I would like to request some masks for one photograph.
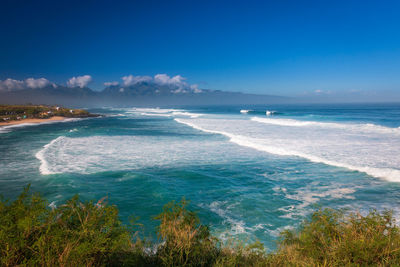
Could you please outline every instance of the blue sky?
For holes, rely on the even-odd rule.
[[[1,5],[0,80],[8,79],[45,78],[56,83],[65,84],[70,77],[82,75],[92,75],[92,81],[89,86],[98,90],[104,87],[103,82],[120,81],[123,75],[155,75],[163,72],[171,76],[180,75],[202,88],[280,95],[309,95],[363,92],[386,95],[400,96],[400,1],[394,1],[98,1],[36,1],[2,0]]]

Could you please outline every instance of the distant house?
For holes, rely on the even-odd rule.
[[[60,107],[59,108],[57,105],[56,110],[59,111]]]
[[[70,110],[71,115],[73,112],[73,110]]]

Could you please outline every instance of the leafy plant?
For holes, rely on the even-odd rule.
[[[187,210],[187,201],[171,202],[164,206],[163,211],[154,218],[160,221],[157,231],[159,238],[158,244],[139,239],[135,221],[129,226],[122,224],[118,216],[118,210],[115,206],[107,204],[106,197],[97,202],[80,202],[77,195],[59,207],[49,208],[47,202],[37,194],[29,194],[28,186],[15,201],[11,202],[0,198],[0,266],[28,265],[33,266],[400,266],[400,232],[391,212],[387,211],[380,213],[372,211],[364,217],[358,213],[348,213],[331,209],[319,209],[297,230],[284,231],[278,243],[278,249],[272,253],[267,253],[260,242],[249,244],[231,238],[225,244],[210,234],[209,228],[201,223],[196,213]]]

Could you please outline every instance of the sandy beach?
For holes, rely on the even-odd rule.
[[[0,126],[5,126],[16,125],[26,123],[40,123],[52,121],[62,121],[68,118],[64,117],[58,116],[53,116],[53,117],[46,119],[27,119],[15,120],[8,122],[0,122]]]

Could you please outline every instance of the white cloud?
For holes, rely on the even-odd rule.
[[[136,76],[132,75],[124,76],[121,78],[123,81],[122,86],[131,86],[143,82],[153,83],[159,85],[167,86],[171,87],[171,93],[185,93],[189,92],[198,93],[204,92],[200,89],[199,89],[197,84],[190,85],[186,82],[184,76],[178,75],[172,77],[166,74],[156,74],[153,78],[149,76]],[[110,83],[104,85],[115,85]]]
[[[37,78],[39,79],[32,78],[28,78],[25,80],[16,80],[9,78],[3,81],[0,81],[0,91],[12,91],[25,89],[32,88],[30,89],[40,88],[44,88],[44,87],[52,85],[54,87],[56,87],[56,85],[48,80],[44,78]]]
[[[183,93],[187,93],[188,91],[182,88],[179,88],[175,90],[171,90],[171,93],[176,93],[174,94]]]
[[[188,87],[188,85],[184,80],[186,79],[180,75],[177,75],[171,78],[169,75],[165,74],[158,74],[154,76],[154,82],[161,85],[171,85],[176,86],[179,88]]]
[[[48,80],[44,78],[35,79],[33,78],[29,78],[25,80],[26,86],[30,88],[43,88],[47,86],[52,85],[54,87],[56,87],[56,85]]]
[[[195,93],[201,93],[204,92],[200,89],[199,89],[197,84],[194,84],[190,86],[190,89]]]
[[[0,81],[0,91],[10,91],[23,89],[25,88],[24,83],[24,81],[21,81],[8,78],[9,79],[3,80],[5,81]]]
[[[82,75],[84,76],[71,77],[73,78],[69,79],[67,83],[68,87],[78,87],[82,88],[85,87],[92,81],[92,77],[89,75]]]
[[[324,90],[318,89],[316,90],[315,90],[311,93],[318,95],[324,95],[331,94],[331,91],[329,90]]]
[[[123,82],[124,86],[129,86],[134,85],[141,82],[151,82],[152,80],[153,79],[149,76],[137,76],[130,75],[122,77]]]
[[[116,86],[120,84],[116,81],[113,82],[106,82],[103,84],[107,87],[112,86]]]

